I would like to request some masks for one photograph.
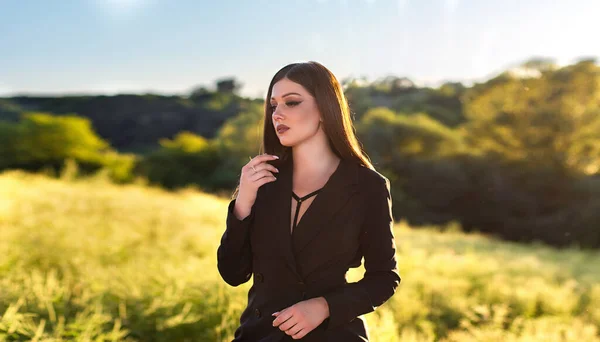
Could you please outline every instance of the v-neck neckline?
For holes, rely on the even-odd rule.
[[[329,179],[300,221],[295,231],[290,232],[291,222],[293,215],[292,207],[293,203],[292,195],[293,187],[293,181],[291,157],[282,158],[282,163],[277,166],[281,171],[277,181],[269,184],[265,199],[266,207],[273,210],[273,225],[269,228],[273,229],[273,236],[276,247],[285,261],[286,265],[300,278],[303,271],[298,266],[296,259],[317,235],[326,228],[326,224],[346,205],[354,193],[358,192],[359,164],[350,159],[341,159],[337,169]]]
[[[293,224],[291,230],[291,234],[296,229],[299,223],[298,220],[298,216],[300,212],[300,208],[302,203],[307,199],[318,194],[323,188],[324,187],[321,188],[316,190],[302,197],[297,196],[292,190],[292,196],[296,201],[296,207],[294,216],[293,220]],[[301,216],[303,217],[313,203],[311,202],[304,214]]]
[[[340,159],[336,168],[322,187],[302,197],[300,202],[296,200],[296,214],[292,215],[290,210],[288,217],[288,229],[290,229],[290,234],[293,236],[295,232],[300,225],[313,206],[318,200],[320,193],[325,190],[332,181],[336,175],[340,171],[342,167],[343,159]],[[299,214],[299,208],[304,199],[311,197],[313,195],[317,195],[307,208],[302,216],[296,223],[296,215]],[[293,190],[293,161],[290,165],[290,181],[291,183],[290,190],[293,199],[294,195],[298,197]],[[295,222],[295,226],[291,226],[292,222]]]

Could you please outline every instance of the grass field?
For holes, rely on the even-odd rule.
[[[230,341],[244,307],[249,283],[236,288],[227,287],[216,271],[216,249],[224,227],[227,200],[192,190],[171,193],[141,185],[115,186],[101,179],[81,181],[58,180],[18,172],[0,173],[0,341]],[[466,235],[454,228],[442,234],[434,229],[412,229],[399,222],[395,229],[399,253],[399,266],[403,280],[395,296],[375,312],[365,316],[374,341],[600,341],[600,253],[499,242],[479,235]],[[360,279],[362,268],[349,272],[349,280]]]

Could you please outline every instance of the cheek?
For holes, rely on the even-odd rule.
[[[302,121],[302,123],[308,126],[313,126],[318,124],[320,115],[319,114],[318,109],[314,106],[306,106],[302,108],[299,108],[297,117]]]

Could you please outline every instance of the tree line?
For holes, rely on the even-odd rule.
[[[418,87],[408,78],[390,77],[370,82],[359,78],[347,79],[343,82],[359,138],[376,167],[392,181],[395,219],[405,219],[414,225],[441,224],[460,222],[464,230],[485,232],[516,241],[540,241],[558,246],[600,247],[600,67],[594,59],[582,59],[570,65],[560,66],[548,59],[533,59],[482,82],[467,86],[460,83],[446,83],[438,87]],[[0,99],[0,168],[39,170],[45,167],[62,168],[66,160],[75,160],[89,174],[103,169],[117,182],[129,182],[138,177],[171,189],[193,184],[208,192],[228,192],[236,186],[241,166],[259,151],[263,116],[263,100],[238,96],[239,85],[233,78],[219,81],[216,89],[197,88],[188,95],[176,96],[144,95],[42,97],[14,97]]]

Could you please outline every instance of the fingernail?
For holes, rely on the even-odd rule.
[[[279,159],[279,157],[275,155],[273,155],[274,158]]]
[[[276,168],[275,167],[276,172],[278,172],[280,171]]]

